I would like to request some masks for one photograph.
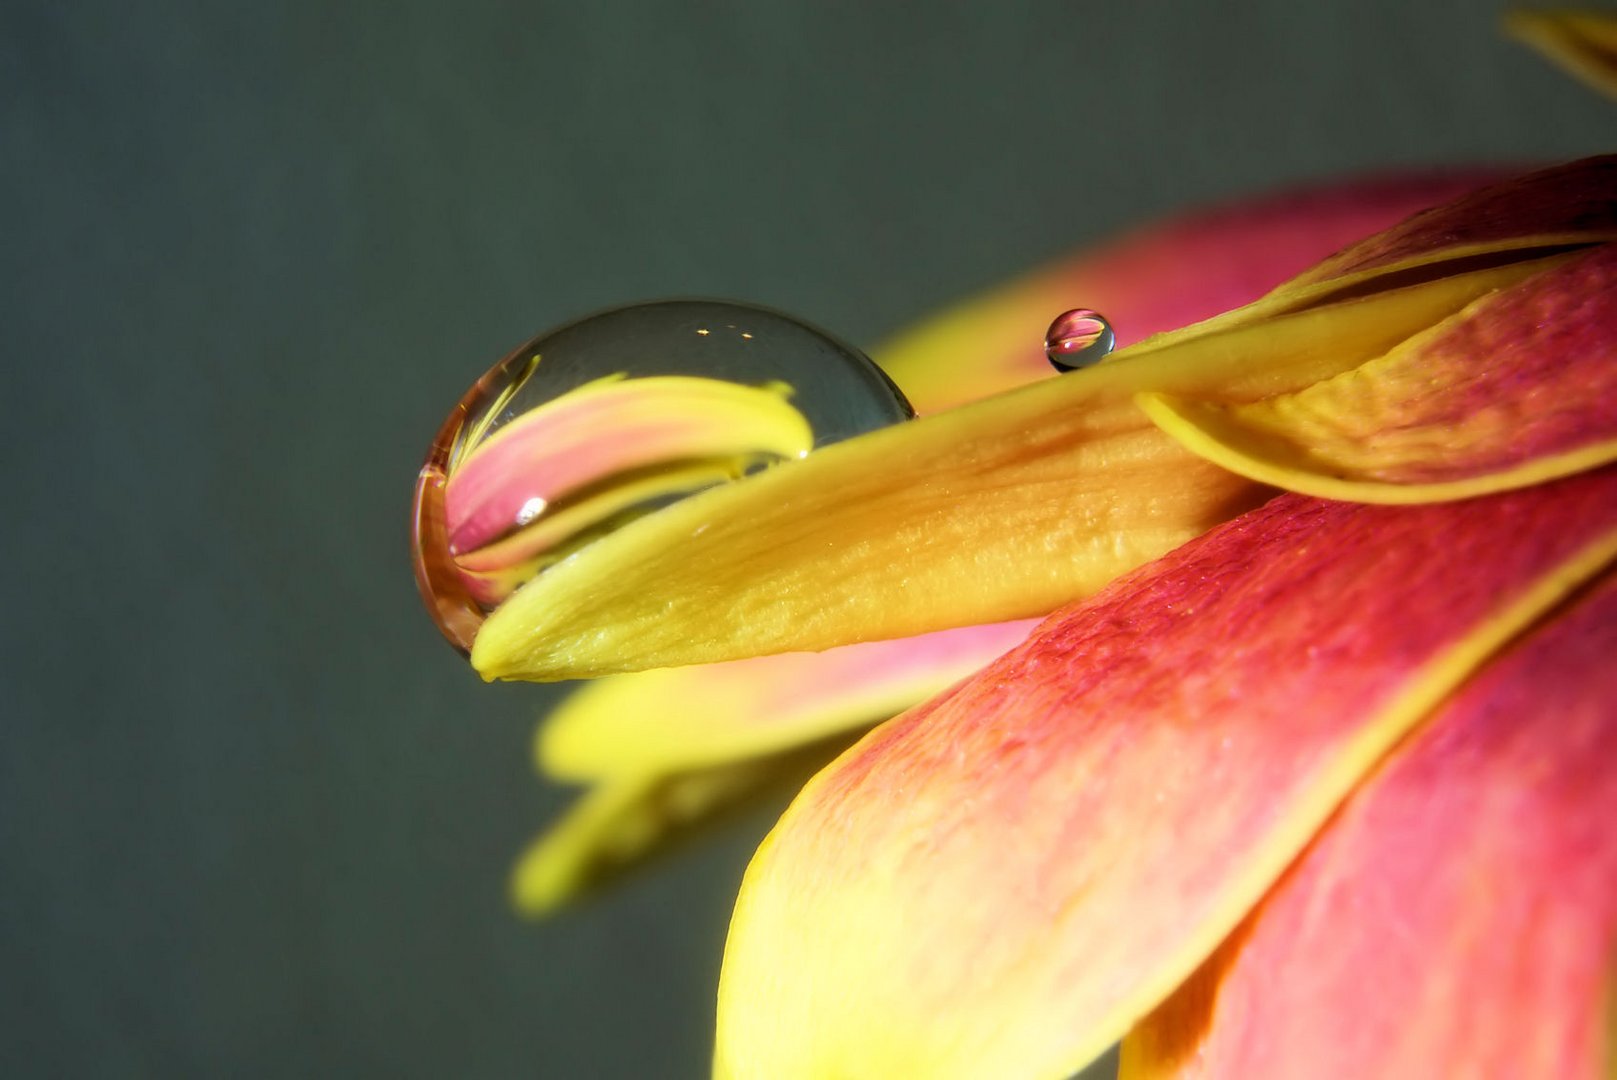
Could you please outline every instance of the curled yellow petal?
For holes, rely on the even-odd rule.
[[[1617,460],[1617,353],[1617,245],[1605,245],[1574,256],[1519,284],[1492,294],[1376,359],[1304,390],[1249,404],[1142,393],[1138,403],[1162,429],[1196,454],[1259,482],[1323,497],[1378,503],[1412,503],[1471,496],[1538,483]]]

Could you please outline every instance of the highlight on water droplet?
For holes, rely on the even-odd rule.
[[[417,479],[412,518],[413,562],[420,593],[443,635],[466,654],[487,614],[547,567],[621,527],[697,491],[806,454],[811,448],[913,417],[903,395],[863,353],[788,315],[751,305],[709,300],[668,300],[617,308],[561,327],[526,343],[478,380],[456,405],[433,441]]]
[[[1090,366],[1109,355],[1115,347],[1115,334],[1109,321],[1097,311],[1085,308],[1075,308],[1062,313],[1053,320],[1046,333],[1044,344],[1046,357],[1057,370],[1067,372]]]

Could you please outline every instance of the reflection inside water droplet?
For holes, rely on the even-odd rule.
[[[507,596],[553,561],[684,495],[853,435],[908,419],[914,414],[900,392],[863,353],[790,316],[750,305],[710,300],[668,300],[617,308],[566,325],[532,340],[490,370],[458,402],[434,439],[416,484],[412,523],[415,573],[423,598],[445,638],[468,653],[484,617]]]
[[[1103,315],[1091,309],[1079,308],[1064,312],[1053,320],[1045,335],[1045,354],[1052,365],[1059,371],[1071,371],[1092,365],[1111,353],[1115,346],[1115,334],[1110,324]]]

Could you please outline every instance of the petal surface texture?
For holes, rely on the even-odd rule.
[[[1617,473],[1610,470],[1487,498],[1410,508],[1384,508],[1282,496],[1051,618],[1026,643],[952,691],[878,728],[809,784],[758,851],[738,899],[721,980],[716,1070],[719,1077],[1065,1077],[1102,1052],[1186,978],[1257,902],[1369,768],[1496,650],[1606,565],[1617,551]]]
[[[1486,298],[1371,362],[1304,390],[1254,403],[1233,405],[1146,394],[1139,403],[1165,431],[1211,461],[1256,480],[1323,497],[1373,502],[1419,502],[1489,493],[1579,472],[1617,457],[1617,247],[1604,244]]]
[[[1124,1042],[1123,1075],[1134,1080],[1201,1077],[1422,1078],[1439,1075],[1487,1080],[1527,1077],[1603,1080],[1616,1063],[1608,1019],[1617,949],[1617,789],[1610,772],[1617,735],[1617,577],[1605,583],[1483,670],[1363,787],[1274,891],[1196,975]]]

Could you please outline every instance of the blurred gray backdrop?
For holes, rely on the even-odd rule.
[[[1067,249],[1184,205],[1370,168],[1569,158],[1612,148],[1617,112],[1497,35],[1493,4],[1406,1],[941,5],[842,3],[212,4],[9,1],[0,5],[0,258],[4,319],[3,701],[0,729],[0,1073],[10,1076],[698,1077],[705,1074],[722,937],[736,883],[768,813],[550,923],[520,923],[503,899],[510,861],[567,795],[532,778],[528,743],[545,691],[480,683],[439,640],[415,598],[405,543],[409,487],[430,435],[462,388],[504,352],[543,328],[605,304],[670,294],[731,295],[782,307],[867,344],[927,312]]]

